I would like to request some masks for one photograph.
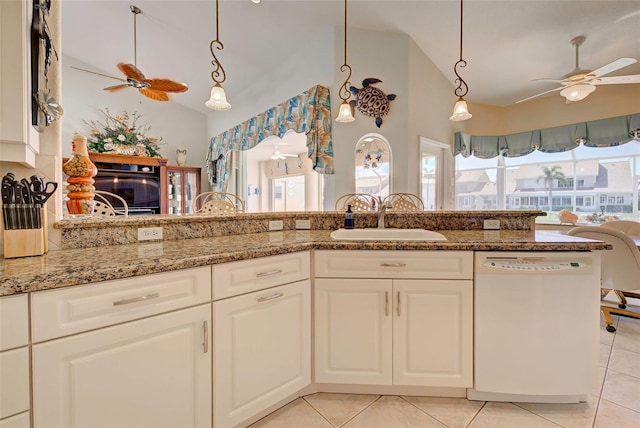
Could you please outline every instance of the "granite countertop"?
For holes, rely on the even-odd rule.
[[[315,249],[350,250],[433,250],[514,251],[578,251],[611,249],[610,245],[602,242],[586,240],[553,232],[513,230],[485,231],[479,230],[444,230],[440,231],[449,240],[427,242],[405,241],[336,241],[331,238],[329,230],[289,230],[280,232],[270,232],[191,239],[51,251],[42,256],[0,260],[0,296],[50,289],[200,266]]]

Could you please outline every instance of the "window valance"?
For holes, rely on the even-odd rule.
[[[312,160],[314,170],[319,173],[328,174],[333,174],[333,154],[331,134],[331,110],[329,88],[317,85],[308,90],[235,126],[212,139],[207,154],[206,163],[209,182],[215,186],[218,191],[226,191],[226,184],[229,171],[227,156],[231,150],[243,151],[251,149],[267,137],[276,135],[281,137],[289,130],[307,134],[308,157]]]
[[[465,157],[473,155],[479,158],[488,159],[500,155],[508,157],[517,157],[526,155],[536,150],[547,153],[561,152],[571,150],[582,144],[591,147],[608,147],[624,144],[632,140],[640,131],[640,113],[555,127],[501,136],[473,136],[459,132],[455,134],[454,143],[454,156],[460,154]]]

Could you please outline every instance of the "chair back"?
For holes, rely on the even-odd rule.
[[[613,228],[621,231],[629,235],[640,236],[640,222],[625,220],[616,220],[618,221],[613,221],[602,223],[601,227]]]
[[[604,288],[625,291],[636,290],[640,288],[640,251],[633,240],[623,232],[612,228],[608,228],[600,226],[579,226],[568,231],[567,235],[597,240],[606,242],[612,245],[613,249],[602,251],[601,264],[601,287]]]
[[[392,193],[383,200],[383,203],[388,202],[391,204],[390,211],[424,211],[424,206],[423,201],[417,195],[409,193]]]
[[[119,215],[128,216],[128,204],[121,196],[107,191],[95,190],[94,192],[95,196],[94,198],[95,204],[93,214],[96,215],[106,217]]]
[[[244,201],[235,195],[236,194],[221,192],[203,192],[195,197],[192,203],[193,207],[193,213],[201,215],[224,215],[240,213],[245,213],[245,208]],[[196,207],[200,204],[200,208]]]
[[[377,197],[370,194],[360,193],[344,194],[338,198],[335,204],[335,211],[346,211],[349,205],[351,205],[353,211],[375,211],[374,204],[378,203]]]

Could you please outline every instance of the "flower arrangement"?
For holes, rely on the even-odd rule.
[[[88,138],[88,146],[89,150],[94,152],[122,154],[155,157],[161,157],[159,151],[159,144],[162,140],[162,138],[157,139],[152,137],[147,137],[146,134],[151,128],[148,124],[139,127],[137,123],[140,118],[139,114],[135,112],[130,114],[125,110],[122,114],[113,116],[107,107],[100,111],[105,117],[104,121],[85,121],[83,122],[91,127],[91,134]]]

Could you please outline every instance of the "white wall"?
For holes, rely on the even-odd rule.
[[[95,75],[70,68],[72,66],[93,70],[92,67],[72,57],[62,55],[62,88],[61,103],[64,109],[64,114],[61,120],[62,126],[62,155],[67,158],[71,153],[71,140],[75,132],[85,135],[89,135],[90,127],[82,121],[99,120],[103,122],[104,117],[99,111],[108,108],[113,115],[118,114],[125,110],[131,113],[136,112],[140,114],[139,125],[149,124],[151,128],[147,135],[163,139],[160,148],[161,155],[169,159],[169,164],[176,164],[175,153],[177,149],[188,149],[187,165],[203,168],[202,190],[209,190],[209,185],[206,179],[205,160],[207,148],[207,118],[205,114],[183,106],[175,101],[181,94],[170,94],[173,100],[166,102],[154,101],[143,96],[136,89],[128,88],[113,93],[103,90],[104,87],[119,84],[117,80]],[[112,71],[95,70],[102,73],[120,77],[120,72],[115,63]],[[142,70],[150,77],[154,77],[151,70]]]

